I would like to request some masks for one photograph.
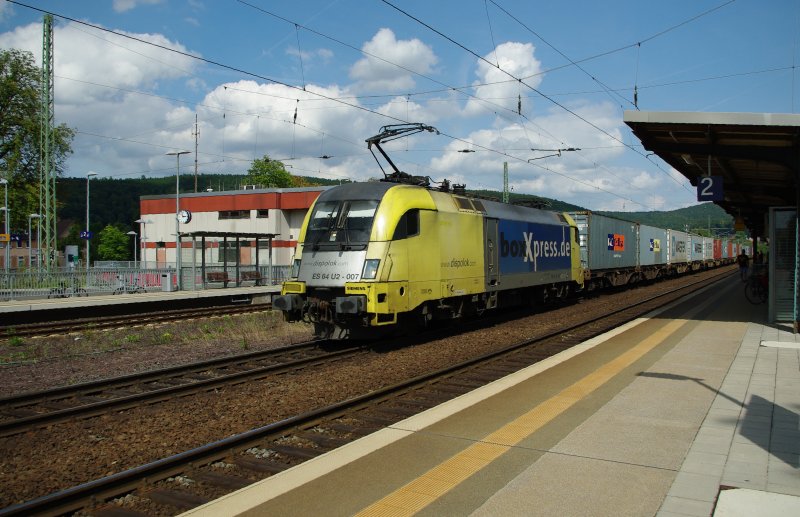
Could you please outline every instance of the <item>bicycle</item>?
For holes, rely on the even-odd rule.
[[[66,282],[60,282],[58,287],[51,288],[48,295],[48,298],[65,298],[73,296],[89,296],[86,290],[77,286],[74,281],[72,287],[67,287]]]
[[[768,278],[766,274],[753,274],[747,281],[745,285],[745,295],[748,301],[753,304],[767,303],[768,293]]]
[[[131,283],[125,280],[125,283],[113,291],[113,295],[119,295],[127,293],[134,294],[138,294],[146,292],[145,288],[136,283]]]

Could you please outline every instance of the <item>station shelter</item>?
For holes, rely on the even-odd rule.
[[[737,230],[748,229],[754,243],[752,254],[756,253],[758,239],[768,241],[768,313],[770,321],[793,322],[794,330],[798,332],[798,275],[800,248],[798,237],[798,209],[800,205],[798,182],[800,171],[800,114],[745,113],[653,112],[632,110],[624,112],[624,120],[650,154],[655,154],[688,179],[697,190],[697,200],[714,202],[735,218]]]
[[[273,266],[272,243],[277,234],[269,233],[247,233],[199,231],[178,235],[178,248],[183,250],[183,242],[191,241],[191,263],[182,265],[181,269],[191,268],[191,273],[188,277],[193,285],[185,286],[183,278],[178,279],[178,287],[198,288],[201,284],[204,288],[211,284],[220,284],[224,287],[233,286],[239,287],[244,283],[251,282],[255,285],[274,284],[278,279]],[[222,249],[231,251],[220,256],[221,263],[208,264],[206,259],[209,239],[222,244]],[[243,248],[253,248],[255,257],[254,266],[248,261],[243,265]],[[259,266],[263,263],[260,257],[260,250],[266,248],[266,267]]]

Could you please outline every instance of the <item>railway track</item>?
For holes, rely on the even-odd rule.
[[[726,273],[640,301],[606,315],[524,341],[498,351],[341,402],[277,422],[154,462],[1,510],[0,515],[60,514],[80,510],[87,514],[102,516],[133,510],[146,513],[175,514],[284,470],[316,456],[526,367],[679,298],[689,289],[698,289],[731,275]],[[116,502],[109,500],[130,494]]]
[[[271,310],[271,304],[264,304],[183,309],[127,315],[108,316],[41,323],[0,326],[0,337],[26,337],[83,332],[87,330],[96,330],[143,325],[198,318],[217,316],[262,312]]]
[[[177,397],[288,372],[349,357],[362,351],[358,347],[317,341],[168,368],[41,391],[21,394],[0,399],[0,436],[7,436],[24,432],[35,428],[75,419],[81,419],[171,399]]]

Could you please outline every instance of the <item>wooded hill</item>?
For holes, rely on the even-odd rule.
[[[133,222],[139,218],[139,197],[146,195],[172,195],[175,191],[175,176],[162,178],[115,179],[107,178],[93,178],[90,186],[91,230],[96,233],[109,224],[117,225],[121,229],[139,231],[139,225]],[[733,231],[733,218],[713,203],[704,203],[686,208],[663,212],[598,212],[607,215],[658,227],[684,230],[688,228],[697,233],[710,229],[713,235]],[[62,221],[73,221],[81,230],[85,223],[86,209],[86,178],[59,178],[57,186],[57,195],[59,203],[58,218]],[[202,192],[210,188],[216,191],[232,191],[241,189],[245,175],[197,175],[198,191]],[[585,210],[583,207],[548,198],[510,193],[510,203],[540,207],[555,211]],[[181,193],[194,192],[194,176],[187,174],[180,177]],[[503,194],[495,191],[468,191],[468,195],[500,201]],[[321,178],[305,177],[306,182],[315,185],[337,185],[338,181]]]
[[[733,235],[734,219],[721,208],[713,203],[703,203],[689,207],[670,211],[630,212],[596,211],[598,213],[655,227],[680,230],[684,231],[688,229],[695,233],[703,235]],[[553,199],[529,195],[510,193],[508,201],[512,204],[539,207],[555,211],[581,211],[587,208]],[[495,191],[476,191],[470,192],[480,197],[501,202],[502,194]]]

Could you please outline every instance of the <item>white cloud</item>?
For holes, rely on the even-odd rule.
[[[387,120],[384,124],[403,123],[399,121],[419,122],[430,125],[434,125],[436,121],[435,117],[432,117],[430,112],[426,106],[413,101],[406,97],[396,97],[374,110],[378,112],[400,120]]]
[[[118,96],[119,92],[113,88],[153,88],[161,81],[188,76],[193,73],[197,63],[192,59],[178,54],[158,49],[140,42],[102,32],[72,22],[55,28],[54,39],[59,42],[55,47],[56,96],[59,103],[88,104],[96,100]],[[0,35],[0,47],[24,49],[32,51],[38,63],[41,63],[41,23],[34,23]],[[184,52],[189,52],[184,46],[170,41],[160,34],[146,34],[124,33],[140,39]],[[101,84],[112,88],[87,87],[86,82],[71,81],[70,79]]]
[[[631,179],[631,185],[636,188],[645,191],[653,191],[661,182],[660,178],[646,171],[641,171]]]
[[[529,89],[519,84],[514,78],[526,78],[525,83],[535,88],[542,82],[541,62],[534,57],[535,47],[529,43],[508,42],[497,46],[496,50],[477,62],[476,74],[479,78],[474,83],[474,96],[486,102],[471,98],[468,102],[465,109],[465,115],[479,115],[493,112],[498,110],[497,104],[511,111],[517,111],[519,96],[523,97],[530,93]],[[532,106],[525,106],[525,110],[529,112]],[[488,63],[499,64],[499,68],[493,65]]]
[[[55,69],[56,123],[65,123],[78,131],[73,146],[74,153],[69,162],[70,172],[80,174],[84,170],[96,170],[104,175],[124,171],[147,172],[147,156],[164,154],[164,146],[172,145],[167,135],[173,130],[163,130],[175,123],[175,114],[186,110],[163,98],[135,93],[156,91],[165,84],[185,78],[189,84],[203,84],[192,76],[197,64],[190,58],[73,23],[55,26]],[[27,50],[33,53],[37,62],[41,64],[41,23],[33,23],[0,35],[0,47]],[[134,37],[186,52],[186,48],[158,34],[130,34]],[[191,136],[192,111],[182,123],[185,135]],[[141,144],[118,139],[131,139]]]
[[[523,99],[525,113],[531,120],[501,111],[497,106],[487,108],[452,91],[434,98],[397,95],[389,100],[359,100],[353,97],[368,90],[384,94],[415,86],[413,74],[374,58],[364,57],[349,67],[352,84],[306,85],[307,92],[287,86],[244,80],[220,84],[214,75],[197,76],[202,70],[193,59],[72,23],[56,25],[56,121],[78,129],[68,174],[80,175],[90,170],[117,177],[174,174],[174,160],[163,153],[177,148],[194,150],[195,113],[199,120],[199,172],[245,173],[252,159],[268,155],[291,165],[294,174],[360,180],[382,176],[364,141],[382,126],[403,121],[426,123],[442,129],[443,135],[419,134],[383,146],[401,170],[475,188],[502,189],[503,161],[509,162],[510,182],[515,191],[556,198],[591,208],[644,209],[629,198],[649,207],[666,201],[649,193],[660,188],[668,198],[676,183],[643,164],[623,167],[613,164],[626,152],[621,140],[625,130],[616,106],[609,102],[573,101],[567,105],[577,116],[538,100],[537,111]],[[390,29],[382,29],[363,46],[364,50],[427,75],[436,72],[437,58],[431,47],[419,40],[398,40]],[[529,76],[542,70],[531,43],[506,43],[496,47],[501,66],[517,77]],[[41,24],[36,23],[0,35],[0,47],[30,49],[41,62]],[[476,94],[515,111],[519,84],[476,85]],[[475,63],[477,83],[508,80],[507,76],[484,62]],[[337,57],[330,50],[321,48],[304,51],[304,64],[324,63]],[[187,52],[186,47],[159,34],[131,34],[136,37]],[[549,153],[529,150],[579,147],[583,150],[527,163],[528,159]],[[450,139],[447,134],[473,143],[474,153],[459,153],[471,144]],[[330,98],[343,98],[343,103],[314,96],[314,92]],[[482,150],[480,146],[506,152],[509,156]],[[527,82],[538,87],[542,79],[538,75]],[[171,98],[190,99],[185,105]],[[395,118],[387,118],[371,113],[367,109]],[[683,178],[670,168],[667,174]],[[494,52],[486,57],[494,62]]]
[[[246,171],[251,160],[267,154],[274,159],[292,159],[285,162],[303,170],[324,171],[335,165],[326,160],[320,161],[319,156],[326,155],[341,158],[348,156],[368,156],[364,137],[375,131],[379,124],[376,116],[321,97],[315,93],[332,98],[350,96],[350,92],[337,87],[322,87],[315,85],[306,85],[306,92],[278,84],[261,84],[249,79],[219,86],[207,94],[197,111],[204,122],[201,151],[217,157],[225,156],[225,160],[238,171]],[[366,178],[366,172],[363,166],[343,176]]]
[[[302,58],[304,66],[311,64],[316,60],[320,60],[326,64],[334,57],[334,52],[326,48],[321,48],[313,50],[300,52],[296,47],[289,47],[285,50],[287,55],[295,56],[299,56]]]
[[[125,12],[131,10],[135,8],[139,5],[149,4],[151,5],[160,3],[164,0],[113,0],[113,9],[117,12]]]
[[[462,139],[473,143],[474,153],[460,153],[459,150],[471,147],[461,142],[450,142],[443,153],[430,161],[430,168],[443,178],[466,183],[468,188],[483,188],[500,191],[503,184],[503,162],[509,162],[509,182],[514,191],[528,193],[561,200],[582,206],[598,209],[602,206],[608,208],[618,202],[614,209],[618,209],[624,202],[627,210],[646,210],[654,204],[653,196],[648,193],[665,186],[663,176],[632,168],[613,164],[625,151],[623,144],[613,138],[621,139],[622,121],[614,118],[615,108],[610,102],[596,104],[583,104],[570,107],[575,115],[554,107],[548,113],[523,124],[515,122],[499,122],[495,128],[475,130]],[[562,151],[560,157],[556,150],[577,147],[580,151]],[[506,155],[484,150],[488,148],[503,151]]]
[[[369,54],[355,63],[350,70],[350,77],[357,82],[356,88],[361,91],[372,91],[395,92],[399,90],[412,88],[415,84],[414,75],[406,70],[411,70],[419,74],[430,74],[438,60],[432,49],[418,39],[404,40],[397,40],[393,31],[387,28],[381,28],[371,40],[363,45],[362,50]],[[382,60],[372,56],[379,56]],[[401,69],[397,65],[406,69]]]
[[[13,13],[12,4],[5,2],[0,3],[0,22],[4,21],[5,19],[10,18]]]

